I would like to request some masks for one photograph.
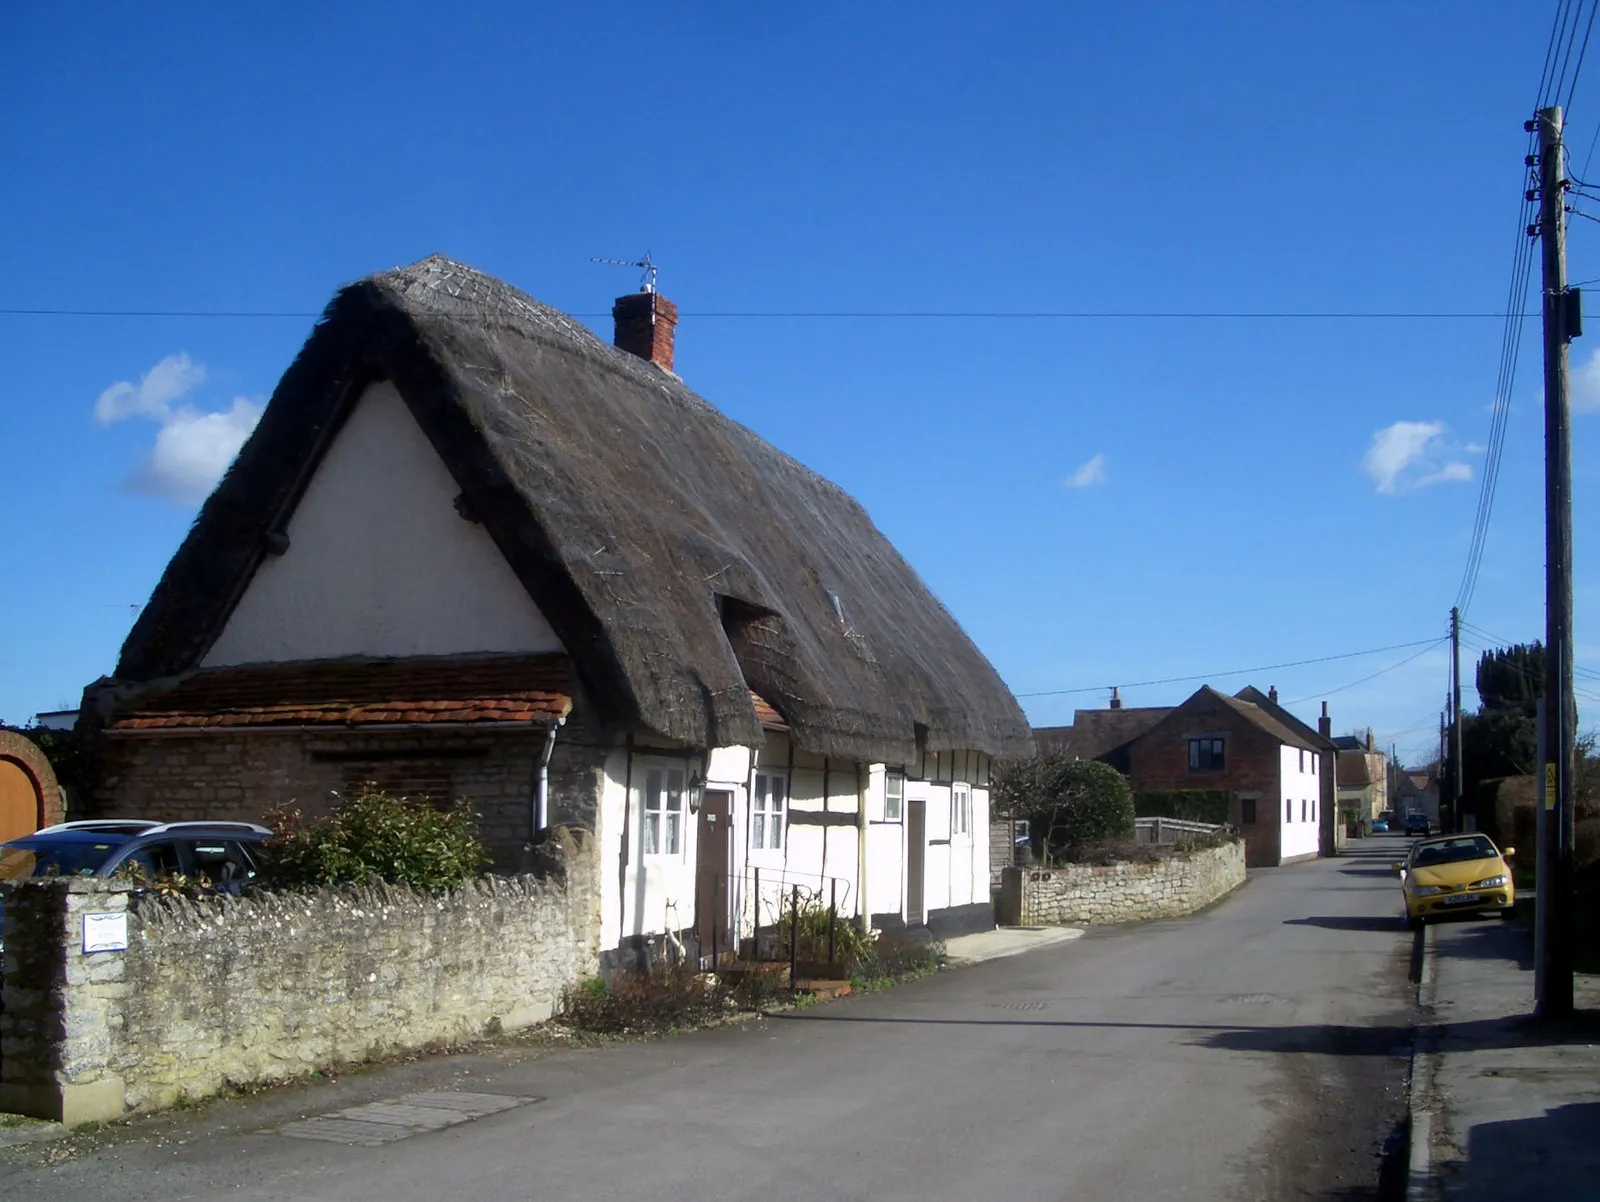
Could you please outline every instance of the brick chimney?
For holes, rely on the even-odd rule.
[[[1318,730],[1320,735],[1326,739],[1331,739],[1331,719],[1328,712],[1328,703],[1322,701],[1321,715],[1318,722]]]
[[[636,356],[654,363],[670,372],[674,363],[674,341],[677,312],[675,304],[651,289],[616,298],[613,309],[615,346]]]
[[[1276,705],[1279,699],[1279,695],[1275,685],[1269,685],[1268,698],[1270,702]]]
[[[1366,751],[1371,753],[1374,749],[1374,738],[1372,728],[1368,727],[1366,731]]]
[[[1123,704],[1119,694],[1118,688],[1114,686],[1111,699],[1110,698],[1109,709],[1116,710],[1123,708]]]

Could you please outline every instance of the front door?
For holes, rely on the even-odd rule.
[[[700,808],[697,832],[696,929],[701,957],[731,950],[733,943],[729,927],[733,843],[731,822],[733,798],[730,792],[706,791]]]
[[[907,875],[906,898],[906,922],[908,926],[921,926],[926,924],[925,891],[926,826],[925,800],[906,800]]]

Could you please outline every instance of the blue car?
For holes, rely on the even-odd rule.
[[[1388,833],[1390,829],[1388,822],[1384,818],[1379,818],[1372,821],[1371,830],[1373,834],[1384,833]]]
[[[104,820],[69,822],[47,828],[0,845],[0,881],[52,875],[110,877],[134,864],[150,877],[179,874],[204,881],[220,891],[239,894],[259,871],[259,845],[272,834],[267,827],[241,822],[181,822],[165,824],[147,821]]]

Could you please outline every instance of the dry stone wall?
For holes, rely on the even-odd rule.
[[[1174,855],[1153,863],[1123,863],[1106,866],[1072,865],[1056,868],[1022,868],[1007,871],[1017,873],[1020,911],[1015,917],[1020,926],[1104,924],[1180,916],[1203,908],[1242,884],[1246,880],[1244,843],[1235,841],[1221,847]]]
[[[439,896],[381,885],[201,902],[134,896],[126,883],[90,880],[32,881],[6,886],[4,1010],[0,1015],[0,1108],[71,1122],[112,1119],[127,1110],[157,1108],[233,1086],[290,1078],[341,1063],[526,1026],[549,1018],[564,986],[597,972],[598,896],[590,841],[568,840],[559,871],[545,877],[485,878]],[[127,914],[127,950],[84,953],[83,914]]]

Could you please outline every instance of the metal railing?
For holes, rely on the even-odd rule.
[[[740,873],[715,875],[708,924],[702,916],[696,927],[696,937],[709,933],[709,950],[703,946],[696,948],[701,967],[718,972],[727,962],[788,963],[790,988],[794,987],[801,963],[816,957],[801,954],[807,938],[801,927],[804,915],[827,915],[825,944],[804,949],[825,955],[827,965],[836,963],[838,925],[841,913],[852,918],[853,882],[841,877],[748,865]]]

